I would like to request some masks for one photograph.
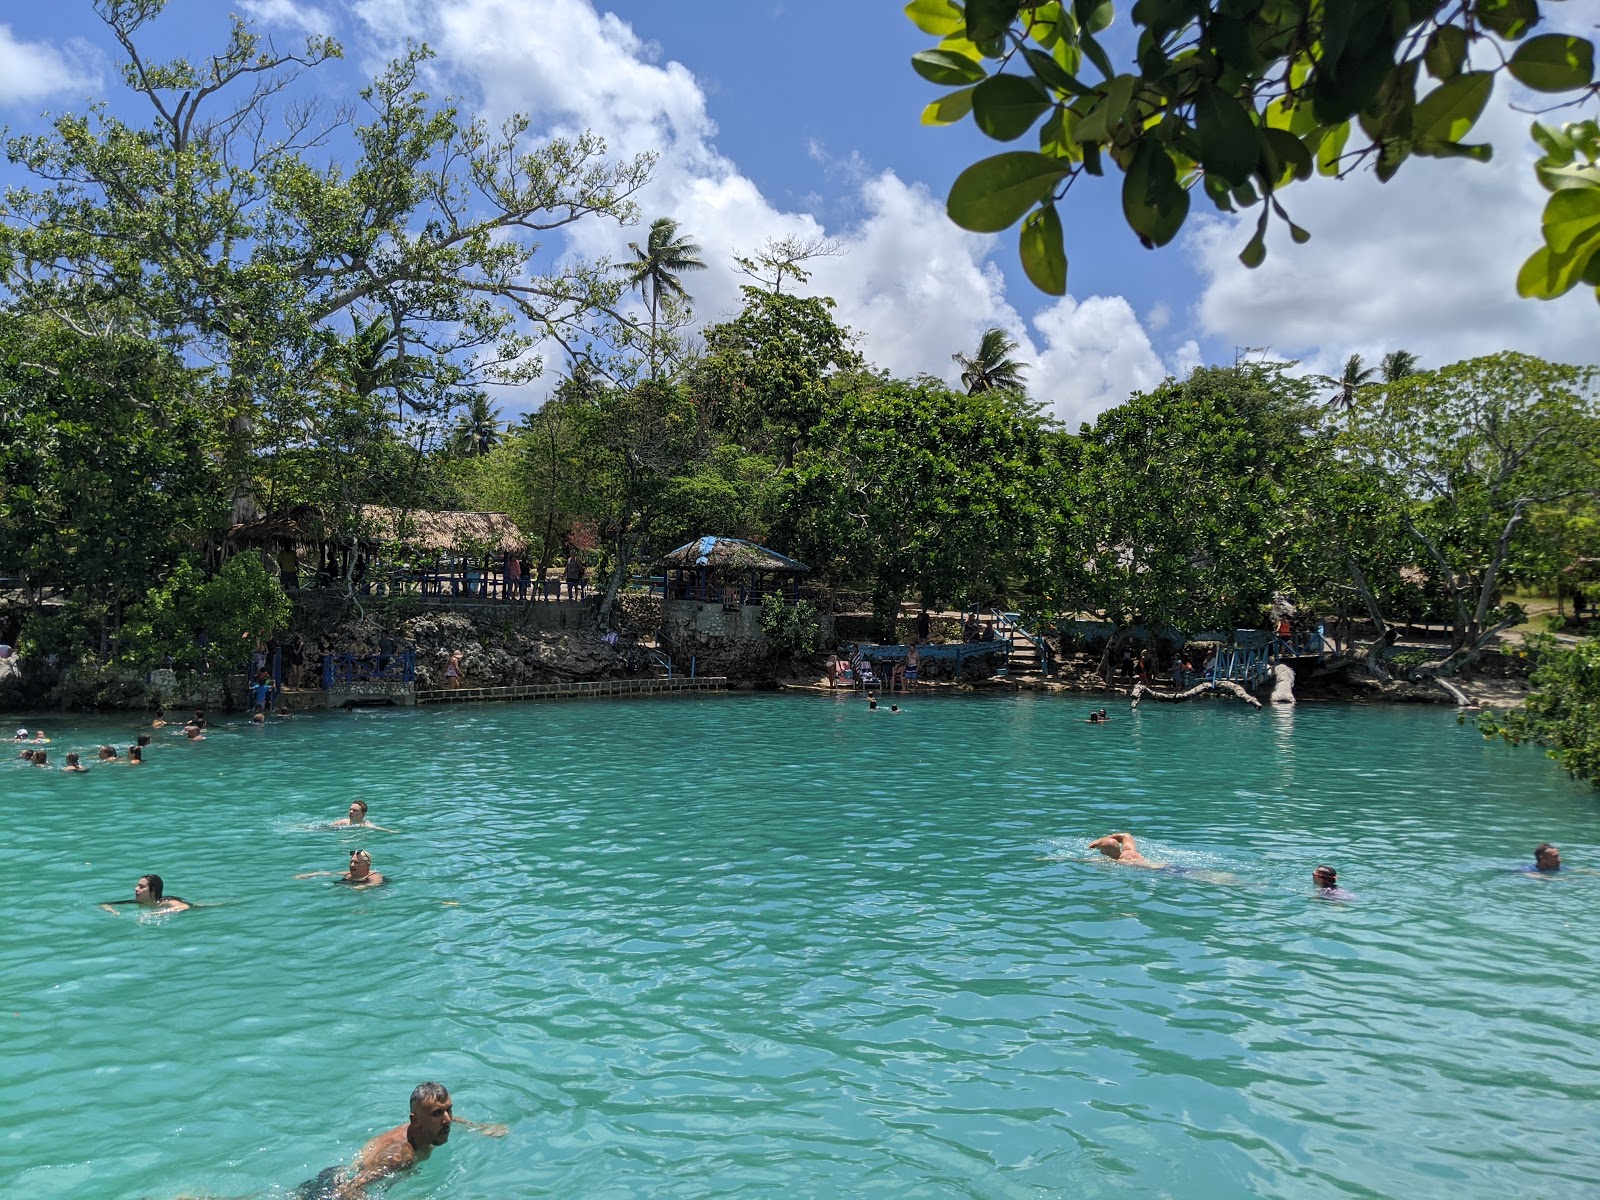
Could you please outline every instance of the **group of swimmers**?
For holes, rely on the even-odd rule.
[[[1095,850],[1119,864],[1158,870],[1182,870],[1166,863],[1151,861],[1140,854],[1134,837],[1126,832],[1115,832],[1088,842],[1088,849]],[[1338,884],[1337,870],[1327,865],[1317,865],[1311,875],[1316,893],[1323,899],[1350,900],[1356,897]],[[1559,849],[1546,841],[1534,849],[1534,864],[1520,868],[1523,872],[1548,875],[1560,871],[1562,867]]]
[[[353,1163],[328,1168],[293,1192],[299,1200],[363,1200],[370,1185],[415,1167],[448,1140],[451,1128],[457,1124],[488,1136],[502,1136],[508,1131],[505,1125],[475,1123],[454,1115],[450,1093],[439,1083],[429,1082],[419,1085],[411,1094],[408,1121],[369,1140]],[[196,907],[195,902],[166,893],[163,877],[153,873],[139,876],[131,900],[106,901],[99,906],[114,914],[122,906],[133,906],[153,913],[177,913]],[[383,885],[385,877],[373,869],[369,851],[352,849],[347,872],[318,871],[295,875],[299,879],[338,875],[338,882],[359,889]],[[388,833],[396,832],[368,820],[369,804],[358,798],[351,803],[346,816],[328,823],[324,828],[373,830]]]

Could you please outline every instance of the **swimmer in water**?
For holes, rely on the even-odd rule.
[[[118,753],[115,748],[108,745],[102,745],[97,752],[97,756],[100,761],[112,761],[118,759]]]
[[[1346,900],[1355,899],[1354,894],[1339,886],[1337,880],[1337,873],[1333,867],[1322,865],[1316,867],[1313,872],[1313,883],[1320,898],[1335,900]]]
[[[80,763],[80,755],[76,752],[69,752],[66,757],[66,764],[62,769],[63,771],[76,773],[81,772],[86,772],[90,769]]]
[[[1523,867],[1523,871],[1528,873],[1549,874],[1561,871],[1562,867],[1559,848],[1549,843],[1541,843],[1534,850],[1534,864],[1530,867]]]
[[[203,727],[191,723],[185,726],[183,732],[187,740],[194,741],[207,740],[203,732]]]
[[[364,800],[357,799],[351,803],[348,812],[348,817],[333,821],[328,828],[357,828],[370,829],[386,832],[396,832],[367,821],[368,805]]]
[[[1138,853],[1134,836],[1125,832],[1118,832],[1096,839],[1088,844],[1089,849],[1098,850],[1105,856],[1121,864],[1152,869],[1161,869],[1168,864],[1151,862]]]
[[[139,745],[135,745],[128,748],[127,759],[129,765],[136,766],[143,764],[142,749]]]
[[[351,851],[348,871],[342,875],[331,871],[322,871],[297,874],[294,878],[303,879],[338,875],[338,882],[357,888],[367,888],[381,885],[386,881],[383,875],[371,869],[371,860],[369,852],[360,849]]]
[[[167,726],[166,713],[164,707],[158,706],[151,724],[152,728],[161,728]]]
[[[502,1137],[509,1131],[504,1124],[479,1124],[454,1115],[450,1093],[439,1083],[427,1082],[418,1086],[411,1094],[408,1121],[368,1141],[351,1167],[331,1168],[294,1192],[300,1200],[363,1200],[369,1186],[411,1169],[427,1159],[435,1149],[447,1144],[452,1127],[459,1125],[488,1137]]]
[[[135,905],[161,912],[180,912],[193,907],[192,903],[177,897],[165,896],[162,878],[158,875],[150,874],[139,877],[135,888],[134,899],[101,903],[100,907],[115,914],[118,906]]]

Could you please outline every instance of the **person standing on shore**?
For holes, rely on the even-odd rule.
[[[458,650],[453,652],[446,664],[444,672],[446,690],[459,689],[465,677],[464,667],[462,661],[462,652]]]

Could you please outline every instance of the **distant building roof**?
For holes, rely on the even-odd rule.
[[[418,548],[439,551],[467,550],[487,547],[499,551],[522,551],[526,546],[526,538],[507,514],[494,512],[406,509],[364,504],[361,508],[361,519],[371,532],[372,540],[385,544],[407,542]]]
[[[678,548],[663,557],[661,561],[664,566],[684,568],[709,567],[779,571],[801,573],[810,571],[805,564],[774,551],[743,539],[706,536]]]

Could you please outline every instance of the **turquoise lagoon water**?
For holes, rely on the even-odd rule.
[[[510,1124],[502,1140],[462,1131],[390,1197],[1483,1197],[1599,1195],[1600,874],[1531,879],[1514,871],[1542,838],[1561,844],[1569,865],[1600,864],[1600,803],[1536,752],[1491,745],[1441,711],[1307,706],[1259,713],[1225,705],[1145,709],[1100,728],[1082,723],[1087,703],[1039,696],[913,700],[898,717],[834,697],[749,696],[364,712],[220,729],[196,746],[162,730],[144,768],[98,766],[81,777],[0,762],[0,887],[12,902],[0,941],[0,1195],[30,1198],[280,1196],[402,1119],[414,1083],[444,1081],[463,1116]],[[171,918],[115,917],[94,907],[151,870],[203,908]],[[1237,880],[1124,868],[1086,855],[1086,839],[1125,827],[1149,854]],[[127,721],[38,719],[55,735],[51,758],[134,733]],[[361,894],[296,872],[341,869],[354,845],[367,846],[391,885]],[[392,834],[317,831],[361,795]],[[1313,899],[1308,872],[1317,861],[1336,864],[1354,903]]]

